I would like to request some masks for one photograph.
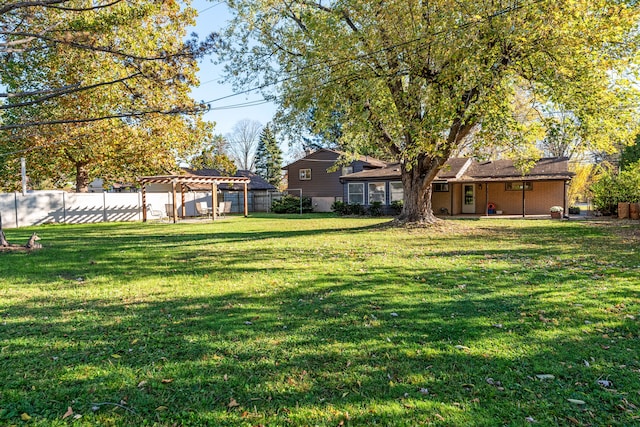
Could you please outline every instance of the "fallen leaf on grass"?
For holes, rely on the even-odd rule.
[[[568,401],[568,402],[579,405],[585,405],[586,403],[585,401],[577,399],[572,399],[570,398],[566,400]]]
[[[240,406],[234,398],[230,398],[230,401],[228,405],[226,405],[230,408],[236,407]]]
[[[169,383],[173,382],[173,379],[162,379],[161,382],[162,383],[166,384]]]
[[[459,350],[469,350],[469,347],[461,345],[456,345],[455,348]]]
[[[156,411],[161,412],[161,411],[165,411],[169,408],[165,406],[160,406],[156,408]]]
[[[118,354],[112,354],[111,357],[117,359],[122,357]]]
[[[26,413],[22,413],[20,417],[22,421],[28,421],[32,418],[31,417],[30,415]]]
[[[539,379],[544,380],[551,379],[555,379],[555,376],[550,374],[538,374],[535,376]]]
[[[70,405],[65,413],[62,417],[62,419],[65,419],[74,414],[73,410],[71,406]]]
[[[443,421],[446,419],[439,414],[437,413],[434,415],[438,420]]]
[[[148,381],[146,381],[142,380],[144,381],[139,382],[137,386],[138,388],[142,388],[142,387],[146,386],[147,382]]]
[[[606,388],[610,388],[613,387],[613,383],[611,381],[607,380],[598,380],[597,383],[601,386]]]
[[[530,423],[537,423],[537,422],[533,417],[529,416],[525,418],[526,421]]]

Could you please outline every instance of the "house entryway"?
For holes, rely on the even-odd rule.
[[[462,214],[472,214],[476,213],[475,187],[475,184],[463,184],[462,189]]]

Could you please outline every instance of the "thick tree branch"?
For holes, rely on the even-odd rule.
[[[118,79],[86,86],[80,86],[80,84],[73,85],[58,89],[49,91],[50,93],[35,100],[14,104],[6,104],[0,106],[0,111],[5,110],[32,105],[54,98],[64,95],[74,93],[123,82],[142,75],[141,71],[131,75]],[[0,94],[0,97],[6,97],[10,98],[23,97],[37,95],[40,93],[45,93],[48,91],[38,91],[34,92],[30,92],[13,94],[10,93],[6,94]]]

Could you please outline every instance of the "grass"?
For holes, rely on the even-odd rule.
[[[640,425],[640,257],[637,225],[600,226],[584,222],[496,220],[448,221],[436,230],[381,228],[386,219],[264,215],[247,218],[233,217],[215,224],[114,224],[46,226],[5,231],[10,242],[23,242],[36,229],[45,249],[28,253],[0,253],[0,425],[188,426],[425,425],[457,426],[540,425]]]

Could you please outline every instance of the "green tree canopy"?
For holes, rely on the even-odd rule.
[[[137,175],[163,172],[176,168],[176,158],[189,152],[210,134],[212,128],[199,117],[204,109],[189,97],[190,87],[196,84],[197,57],[208,49],[192,40],[185,43],[185,28],[194,23],[195,10],[176,2],[152,2],[132,0],[104,3],[80,1],[10,2],[13,7],[0,17],[0,38],[3,42],[0,56],[3,66],[0,78],[7,89],[6,102],[0,107],[3,112],[0,123],[0,174],[5,188],[15,187],[19,171],[18,157],[27,157],[29,178],[34,184],[47,182],[58,187],[74,180],[76,191],[86,191],[91,178],[100,177],[108,182],[133,179]]]
[[[304,125],[309,111],[314,111],[315,127],[335,125],[336,115],[340,118],[341,146],[354,148],[375,144],[401,163],[405,202],[401,219],[407,221],[430,222],[435,220],[431,208],[431,182],[451,154],[476,129],[484,144],[504,141],[518,135],[524,141],[535,142],[513,113],[517,90],[526,92],[539,116],[556,111],[571,111],[581,140],[593,147],[608,147],[627,140],[637,121],[632,117],[637,100],[634,87],[627,80],[636,74],[639,5],[636,1],[578,0],[557,1],[545,0],[432,0],[399,0],[375,1],[363,0],[311,1],[229,0],[234,17],[227,30],[228,49],[221,58],[228,61],[229,78],[241,87],[262,87],[280,103],[279,117],[290,127]]]

